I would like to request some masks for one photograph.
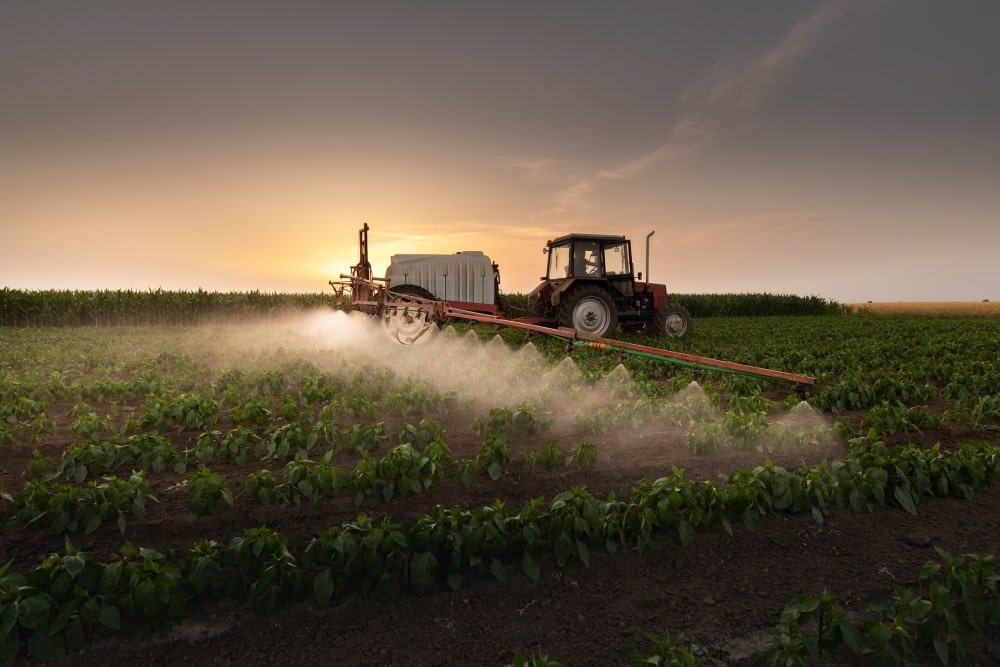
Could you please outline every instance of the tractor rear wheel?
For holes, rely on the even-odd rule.
[[[686,336],[690,332],[692,324],[692,318],[689,312],[684,306],[674,303],[670,303],[655,313],[654,319],[655,329],[657,333],[670,337],[678,338]]]
[[[612,336],[617,326],[617,309],[613,300],[606,290],[594,285],[585,285],[573,290],[560,304],[558,320],[561,325],[603,337]]]

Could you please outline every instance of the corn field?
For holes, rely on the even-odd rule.
[[[257,291],[241,292],[173,291],[158,289],[145,291],[125,290],[22,290],[3,288],[0,292],[0,326],[12,327],[117,326],[143,326],[218,324],[236,324],[297,310],[335,306],[333,293],[270,293]],[[726,317],[836,314],[841,310],[839,304],[814,296],[806,297],[765,294],[672,295],[670,299],[685,305],[694,317]],[[511,318],[528,314],[527,294],[506,295],[505,309]]]

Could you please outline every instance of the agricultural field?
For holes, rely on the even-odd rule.
[[[625,338],[684,352],[816,377],[804,397],[788,384],[588,350],[567,351],[563,341],[520,331],[448,326],[427,345],[393,345],[365,317],[307,307],[236,324],[0,328],[0,664],[60,661],[64,664],[418,665],[837,664],[995,664],[999,661],[1000,545],[1000,340],[995,319],[966,316],[839,315],[699,318],[689,339]]]

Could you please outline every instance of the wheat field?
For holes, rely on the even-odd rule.
[[[982,301],[974,302],[875,302],[848,304],[855,312],[869,312],[879,314],[934,315],[967,315],[1000,316],[1000,301]]]

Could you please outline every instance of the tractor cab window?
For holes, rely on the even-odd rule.
[[[620,275],[631,275],[632,270],[629,255],[629,248],[627,243],[621,243],[619,244],[609,245],[604,248],[604,265],[607,276]]]
[[[600,248],[598,242],[588,241],[578,242],[575,245],[575,259],[574,274],[578,277],[590,276],[595,277],[601,275],[601,271]]]
[[[550,246],[548,249],[549,256],[548,267],[548,280],[561,280],[567,278],[570,272],[570,247],[565,246]]]

